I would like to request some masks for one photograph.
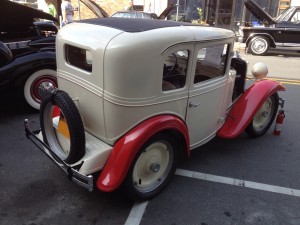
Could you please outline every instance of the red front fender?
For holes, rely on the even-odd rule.
[[[282,91],[286,88],[281,84],[275,81],[271,80],[261,80],[256,82],[249,88],[247,90],[235,103],[231,109],[225,123],[217,133],[218,136],[224,138],[234,138],[241,134],[253,118],[267,98],[277,91]]]
[[[115,144],[106,164],[97,181],[97,187],[101,190],[107,192],[112,191],[119,187],[123,181],[136,155],[142,146],[150,137],[159,132],[165,130],[175,130],[183,135],[185,139],[186,145],[186,150],[189,157],[189,140],[188,131],[187,127],[184,122],[175,116],[169,115],[163,115],[161,116],[156,116],[145,121],[140,124],[134,128],[119,140]]]

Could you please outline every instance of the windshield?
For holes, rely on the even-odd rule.
[[[289,8],[287,9],[274,20],[278,21],[288,21],[290,17],[293,12],[293,8]]]
[[[134,12],[118,12],[114,14],[113,13],[112,17],[116,17],[131,18],[135,18],[136,17],[136,13]]]

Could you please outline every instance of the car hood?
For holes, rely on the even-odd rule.
[[[276,21],[267,13],[261,8],[258,4],[251,0],[246,0],[244,3],[245,7],[263,24],[265,25],[269,25],[276,24]]]
[[[1,29],[5,29],[5,27],[9,28],[10,27],[22,25],[22,26],[27,25],[32,25],[36,18],[37,19],[44,19],[53,21],[57,21],[57,19],[52,16],[48,13],[23,5],[19,3],[12,2],[8,0],[1,0],[0,15],[0,25]]]

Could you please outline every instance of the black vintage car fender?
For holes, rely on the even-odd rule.
[[[28,53],[22,54],[14,58],[10,50],[7,46],[0,42],[0,91],[6,91],[11,90],[19,92],[19,91],[23,91],[25,99],[30,106],[36,109],[39,109],[43,91],[42,89],[46,90],[52,87],[52,86],[57,87],[56,69],[56,56],[54,51],[52,50],[51,45],[44,49],[46,50],[32,51]]]
[[[0,90],[5,90],[9,88],[18,86],[22,84],[28,77],[32,73],[36,70],[46,68],[50,68],[56,70],[56,57],[54,52],[49,51],[41,52],[36,52],[27,54],[20,56],[15,59],[10,63],[0,68]]]

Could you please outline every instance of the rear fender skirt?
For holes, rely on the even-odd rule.
[[[275,81],[265,79],[267,80],[261,80],[256,82],[249,88],[247,90],[234,104],[230,110],[226,120],[224,124],[221,128],[217,133],[217,136],[224,138],[234,138],[241,134],[251,121],[262,105],[269,96],[278,91],[284,91],[285,87],[281,84]]]
[[[112,151],[109,156],[108,160],[99,177],[97,181],[97,187],[101,190],[107,192],[113,191],[121,185],[136,155],[143,145],[150,137],[159,132],[167,130],[172,130],[181,133],[185,139],[186,144],[185,149],[188,156],[190,155],[189,150],[189,141],[188,130],[186,124],[182,120],[175,116],[169,115],[163,115],[159,116],[156,116],[145,121],[140,124],[134,128],[124,136],[116,142]]]

